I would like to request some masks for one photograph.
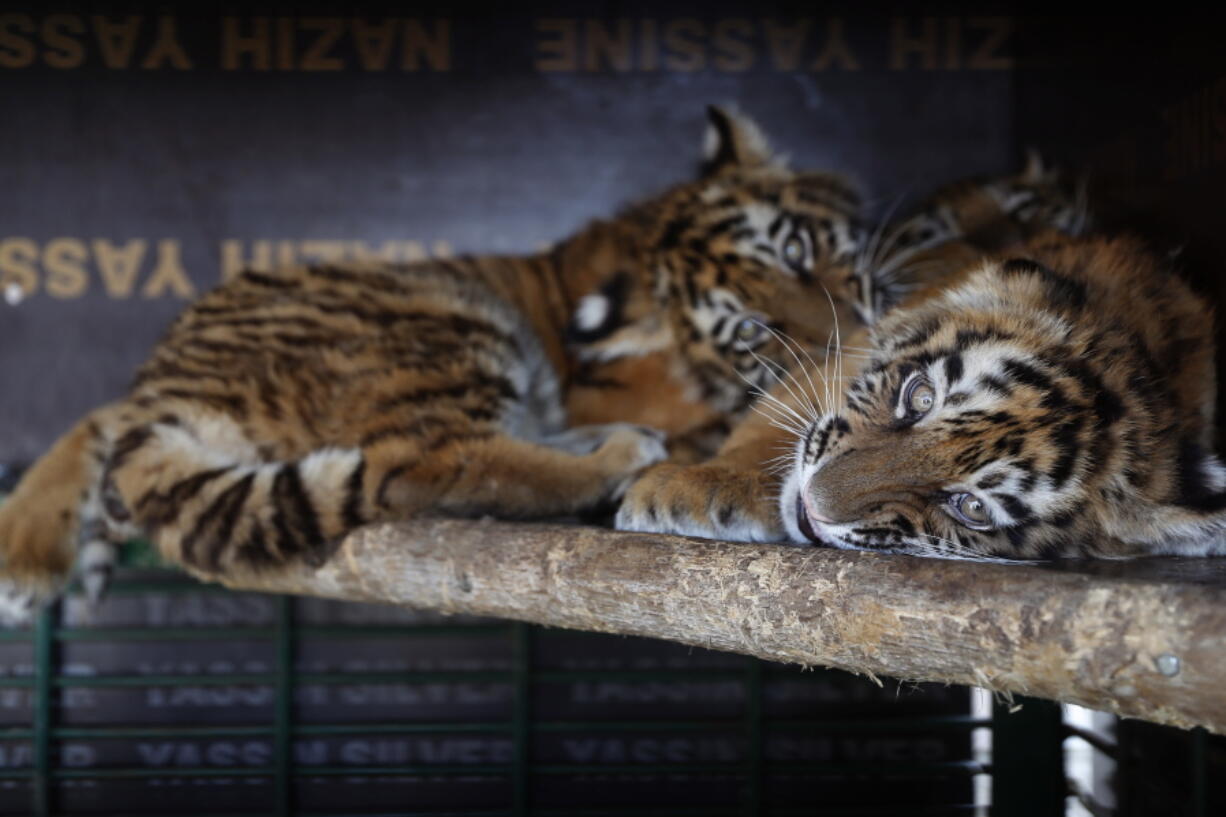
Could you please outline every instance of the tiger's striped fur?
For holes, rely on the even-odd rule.
[[[814,311],[829,300],[822,278],[853,235],[855,198],[836,176],[787,172],[769,153],[754,124],[714,108],[711,114],[716,136],[704,175],[584,230],[546,254],[520,258],[465,258],[408,265],[350,264],[243,273],[197,301],[169,329],[123,399],[89,414],[34,465],[0,510],[0,613],[17,620],[62,587],[75,561],[81,564],[87,589],[98,595],[114,560],[114,543],[139,532],[148,535],[166,558],[206,577],[325,562],[346,532],[366,522],[429,514],[517,517],[571,515],[616,502],[635,473],[666,455],[660,430],[685,441],[720,435],[725,416],[743,407],[741,377],[761,382],[783,352],[755,335],[752,345],[728,332],[761,321],[791,329],[781,304],[807,297]],[[785,219],[805,236],[802,262],[783,265],[774,253],[770,226]]]
[[[565,428],[558,363],[563,353],[555,332],[550,343],[532,320],[547,320],[553,287],[528,287],[529,267],[486,260],[402,266],[382,265],[283,269],[272,273],[246,273],[202,298],[177,320],[137,375],[128,398],[94,413],[32,469],[0,511],[5,578],[43,594],[52,590],[73,560],[77,536],[85,554],[141,531],[152,538],[164,556],[202,575],[236,574],[300,561],[315,566],[326,560],[343,534],[363,523],[429,512],[510,517],[571,514],[615,501],[634,472],[666,455],[659,434],[629,423]]]

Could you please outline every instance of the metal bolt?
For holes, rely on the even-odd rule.
[[[3,290],[4,299],[7,304],[14,307],[21,303],[25,296],[25,291],[21,286],[15,283],[9,283]]]
[[[1177,675],[1180,669],[1180,662],[1177,656],[1169,653],[1165,653],[1155,657],[1155,664],[1159,672],[1164,675],[1170,677]]]

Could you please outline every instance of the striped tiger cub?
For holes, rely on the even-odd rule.
[[[1162,553],[1192,556],[1226,554],[1226,467],[1213,451],[1215,386],[1212,309],[1172,272],[1170,261],[1131,239],[1047,236],[973,267],[963,280],[930,298],[886,316],[874,330],[870,354],[837,403],[803,416],[786,469],[777,506],[789,540],[839,547],[969,559],[1123,558]]]
[[[205,577],[325,563],[347,532],[364,523],[430,514],[517,518],[579,514],[616,503],[636,473],[666,457],[665,438],[704,432],[744,406],[744,380],[765,384],[787,352],[762,326],[825,337],[831,328],[792,326],[794,314],[829,314],[828,289],[847,320],[853,320],[845,266],[854,251],[858,201],[846,183],[831,174],[789,171],[770,151],[756,124],[714,107],[702,176],[590,226],[549,252],[527,257],[460,258],[405,265],[359,263],[245,272],[196,301],[173,323],[122,399],[92,411],[36,462],[0,509],[0,611],[9,621],[27,619],[35,603],[54,597],[78,563],[88,595],[100,596],[114,561],[116,542],[138,534],[150,537],[165,558]]]
[[[995,178],[963,180],[941,188],[902,218],[884,223],[858,242],[860,248],[846,263],[850,282],[845,289],[859,322],[839,319],[844,336],[843,353],[827,371],[823,355],[807,366],[796,365],[810,352],[808,343],[796,344],[791,377],[774,386],[768,397],[755,404],[760,414],[748,417],[733,430],[716,457],[700,464],[662,463],[647,470],[631,487],[616,516],[621,529],[670,533],[749,541],[780,541],[787,532],[778,511],[781,472],[787,468],[793,435],[820,406],[836,403],[842,376],[852,374],[868,340],[863,325],[873,326],[896,309],[925,301],[968,275],[978,262],[1043,232],[1081,233],[1089,223],[1084,188],[1067,186],[1056,172],[1046,168],[1033,152],[1021,173]],[[809,316],[823,330],[829,322],[830,306]]]
[[[636,229],[623,231],[623,241],[644,244],[635,264],[608,265],[621,270],[579,299],[569,333],[578,366],[568,391],[567,409],[574,422],[599,422],[630,417],[668,432],[674,461],[704,459],[715,453],[733,422],[745,413],[752,398],[747,386],[766,389],[774,381],[776,367],[793,363],[781,333],[790,335],[817,354],[825,349],[837,326],[861,325],[854,305],[860,288],[852,262],[863,238],[859,195],[843,178],[830,173],[793,171],[771,148],[761,130],[751,119],[711,106],[700,181],[677,188],[657,204],[631,208],[619,222],[638,221]],[[581,238],[573,242],[584,257],[589,253]]]

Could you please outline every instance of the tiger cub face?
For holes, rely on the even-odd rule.
[[[838,324],[845,329],[858,323],[852,304],[857,296],[850,263],[859,244],[859,197],[846,181],[834,174],[792,171],[771,151],[757,126],[748,119],[712,106],[702,175],[695,181],[678,186],[627,214],[648,226],[642,262],[650,280],[628,275],[613,279],[600,293],[580,300],[574,321],[581,328],[601,326],[612,313],[621,319],[598,334],[587,332],[580,354],[586,358],[607,360],[634,350],[666,348],[673,357],[673,372],[688,383],[692,398],[723,413],[737,412],[753,399],[747,387],[765,388],[775,381],[774,368],[797,366],[797,357],[781,338],[792,337],[812,355],[822,355]],[[651,296],[635,305],[634,292],[645,287]]]
[[[790,539],[835,547],[961,558],[1120,557],[1162,552],[1204,555],[1226,525],[1226,469],[1211,451],[1213,403],[1212,321],[1209,310],[1160,260],[1133,241],[1066,239],[1024,248],[1025,257],[981,263],[966,281],[921,305],[890,313],[875,330],[871,358],[846,389],[841,408],[818,418],[798,439],[779,505]]]

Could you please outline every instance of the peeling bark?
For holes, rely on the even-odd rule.
[[[573,526],[437,520],[365,528],[349,537],[325,567],[227,580],[235,588],[373,602],[516,619],[565,628],[647,636],[786,662],[836,667],[865,675],[972,685],[1053,699],[1170,725],[1226,730],[1226,560],[1194,560],[1203,568],[1186,567],[1188,560],[1149,560],[1157,565],[1179,562],[1181,570],[1084,566],[1083,573],[1026,565],[981,564],[859,552],[714,542]]]

